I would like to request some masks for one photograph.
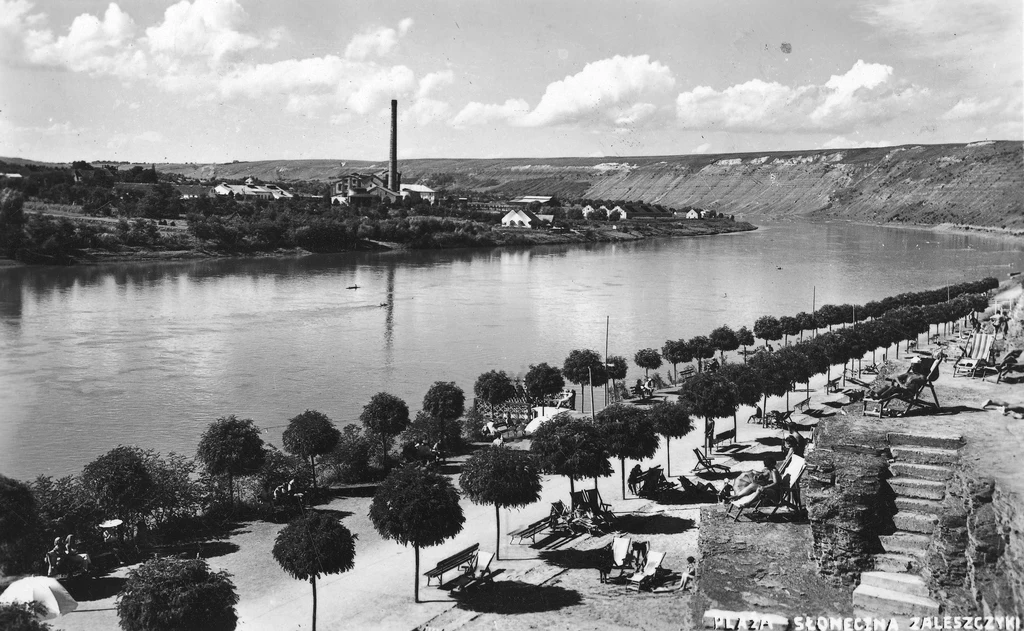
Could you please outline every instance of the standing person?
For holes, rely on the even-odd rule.
[[[638,485],[642,477],[643,472],[640,465],[636,464],[629,473],[628,480],[628,486],[630,493],[636,495],[638,490]]]

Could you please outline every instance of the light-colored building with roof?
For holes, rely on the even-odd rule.
[[[503,217],[501,222],[504,227],[540,228],[545,222],[537,215],[526,209],[515,209],[510,211]]]
[[[278,199],[295,197],[293,194],[273,184],[256,184],[253,178],[247,178],[245,184],[240,185],[221,183],[213,189],[214,194],[219,195],[227,195],[232,194],[236,197],[252,197],[260,199]]]
[[[427,186],[418,184],[401,184],[400,189],[403,198],[420,199],[434,205],[437,198],[437,192]]]

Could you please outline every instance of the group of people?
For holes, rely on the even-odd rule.
[[[286,483],[279,485],[272,491],[273,503],[279,505],[290,502],[301,502],[303,495],[297,488],[295,478],[293,478]]]
[[[47,575],[52,577],[58,574],[74,574],[80,572],[89,572],[92,566],[90,554],[79,552],[74,540],[74,535],[70,534],[63,539],[56,537],[53,542],[53,546],[46,554],[45,558],[48,568]]]
[[[652,397],[654,393],[655,387],[653,379],[649,377],[644,380],[638,378],[634,387],[634,395],[644,399]]]

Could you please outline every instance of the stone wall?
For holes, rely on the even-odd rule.
[[[888,476],[884,434],[851,436],[841,425],[842,420],[824,419],[817,429],[815,450],[809,453],[807,471],[802,486],[813,535],[813,551],[820,573],[834,584],[856,584],[861,572],[873,569],[872,555],[881,551],[878,535],[891,533],[894,528],[892,516],[896,512],[892,490],[883,482]]]

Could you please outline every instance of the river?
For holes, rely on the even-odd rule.
[[[78,473],[83,465],[120,443],[191,455],[208,422],[230,413],[255,419],[275,445],[288,418],[310,408],[324,412],[340,425],[354,421],[373,393],[386,390],[408,401],[413,415],[432,381],[456,381],[470,397],[478,374],[496,368],[521,377],[533,362],[560,365],[570,350],[585,347],[604,352],[607,315],[610,319],[610,353],[628,357],[642,347],[660,348],[665,340],[704,334],[722,324],[750,327],[760,314],[791,315],[827,303],[862,303],[889,295],[991,276],[1002,279],[1024,266],[1024,240],[1003,237],[845,224],[767,224],[755,232],[710,237],[665,239],[617,244],[428,252],[349,253],[281,259],[244,259],[0,269],[0,473],[17,478]]]

